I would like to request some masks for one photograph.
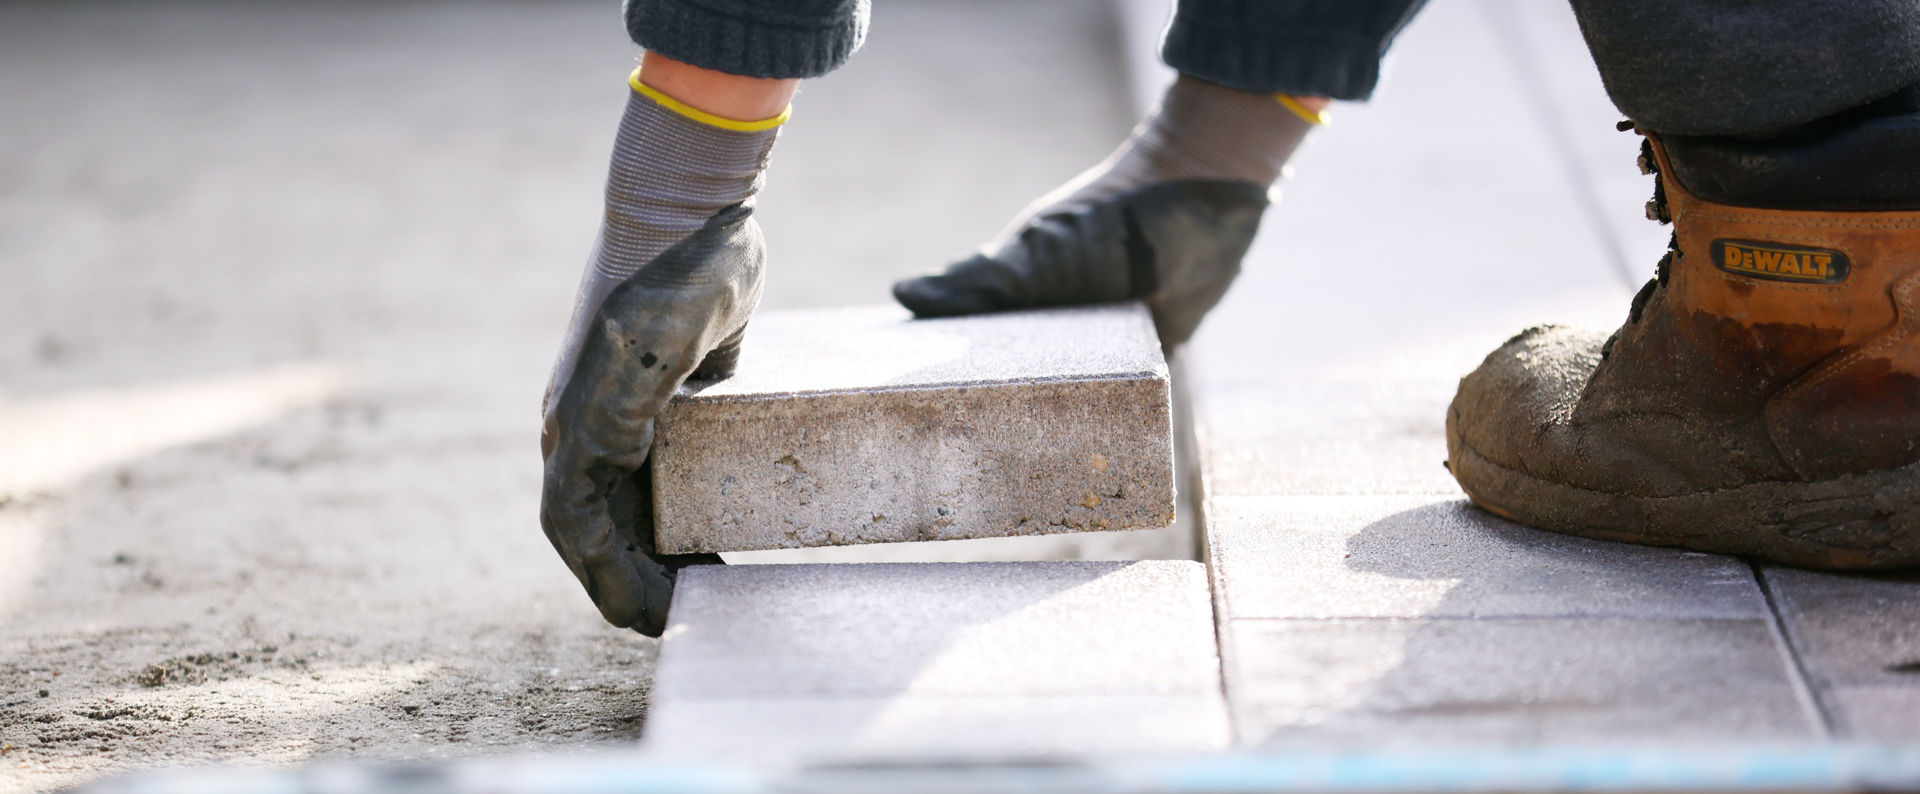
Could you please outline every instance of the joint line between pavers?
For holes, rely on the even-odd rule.
[[[1215,562],[1210,534],[1212,510],[1211,493],[1207,486],[1210,452],[1204,440],[1206,433],[1199,411],[1195,410],[1189,398],[1191,440],[1195,451],[1193,479],[1195,513],[1194,519],[1198,550],[1206,570],[1215,635],[1220,692],[1226,708],[1230,744],[1239,747],[1243,738],[1243,731],[1231,680],[1233,650],[1230,627],[1231,620],[1226,591]]]
[[[1769,616],[1768,625],[1785,663],[1797,698],[1808,714],[1822,741],[1832,741],[1836,732],[1833,714],[1820,691],[1813,686],[1806,664],[1791,636],[1777,597],[1759,564],[1748,562],[1749,568],[1765,601]]]

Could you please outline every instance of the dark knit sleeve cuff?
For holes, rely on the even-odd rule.
[[[1162,45],[1163,60],[1183,74],[1246,91],[1314,95],[1343,100],[1369,99],[1380,78],[1380,62],[1394,38],[1426,0],[1180,0]]]
[[[632,40],[645,49],[697,66],[743,76],[770,78],[803,78],[821,76],[843,65],[864,41],[868,17],[868,0],[625,0],[625,23]]]

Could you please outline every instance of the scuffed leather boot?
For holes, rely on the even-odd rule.
[[[1535,327],[1510,340],[1463,380],[1447,417],[1449,467],[1476,505],[1522,523],[1568,534],[1750,556],[1793,565],[1833,569],[1887,569],[1920,563],[1920,263],[1920,115],[1877,117],[1770,141],[1647,137],[1641,165],[1659,176],[1649,215],[1674,224],[1674,241],[1655,278],[1635,297],[1627,324],[1611,337],[1557,327]]]

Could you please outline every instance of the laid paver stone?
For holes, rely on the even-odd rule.
[[[1287,620],[1235,620],[1231,625],[1234,668],[1228,683],[1241,741],[1248,744],[1427,745],[1688,741],[1694,742],[1814,740],[1814,719],[1798,699],[1766,619],[1549,619]]]
[[[1442,464],[1446,456],[1443,418],[1455,386],[1452,381],[1300,380],[1259,387],[1217,388],[1204,394],[1207,414],[1208,493],[1215,495],[1460,493],[1457,484]]]
[[[1860,576],[1769,566],[1762,570],[1780,608],[1780,616],[1815,682],[1872,685],[1920,684],[1920,578],[1912,575]]]
[[[1215,497],[1208,524],[1226,680],[1242,744],[1511,743],[1689,738],[1730,741],[1803,739],[1816,735],[1818,718],[1796,688],[1796,673],[1776,639],[1764,597],[1748,565],[1727,557],[1568,537],[1526,528],[1484,513],[1462,500],[1427,496]]]
[[[1464,500],[1430,496],[1287,496],[1283,497],[1215,497],[1209,521],[1209,544],[1225,616],[1233,618],[1597,617],[1760,618],[1767,614],[1764,597],[1745,563],[1723,556],[1577,538],[1531,529],[1480,511]]]
[[[682,571],[651,694],[647,748],[666,754],[789,757],[821,752],[955,754],[1004,752],[1019,748],[1060,752],[1218,749],[1229,740],[1205,567],[1189,561],[793,565],[693,567]]]
[[[653,464],[657,545],[663,553],[711,552],[1166,527],[1174,519],[1174,472],[1168,371],[1147,312],[1140,303],[913,321],[898,307],[765,312],[750,324],[737,374],[726,380],[685,386],[658,419]]]
[[[1781,621],[1823,706],[1828,709],[1837,735],[1843,738],[1892,741],[1920,739],[1920,720],[1913,717],[1920,706],[1920,578],[1910,574],[1863,576],[1769,567],[1762,570],[1779,608]]]
[[[1823,706],[1830,711],[1836,736],[1848,740],[1864,742],[1905,743],[1920,742],[1920,721],[1915,715],[1920,713],[1920,685],[1911,682],[1898,685],[1829,685],[1822,690],[1820,699]]]
[[[749,758],[756,761],[858,759],[995,759],[1056,755],[1112,755],[1219,751],[1230,745],[1230,725],[1223,699],[1110,696],[1078,697],[952,697],[908,696],[887,698],[761,699],[738,701],[667,701],[650,707],[644,751],[674,758]]]
[[[1202,565],[1189,561],[1059,562],[850,564],[700,567],[687,569],[677,589],[653,692],[655,699],[928,695],[942,696],[1191,695],[1213,691],[1218,687],[1211,609]]]

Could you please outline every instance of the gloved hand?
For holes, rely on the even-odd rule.
[[[654,637],[662,633],[677,571],[689,564],[719,564],[718,555],[660,555],[654,554],[650,471],[644,466],[653,440],[654,419],[684,380],[720,378],[731,374],[747,319],[760,298],[765,246],[749,205],[734,205],[713,218],[707,226],[666,251],[613,290],[596,314],[571,377],[550,404],[543,430],[545,469],[541,515],[543,530],[609,622]]]
[[[691,564],[720,564],[718,555],[658,555],[655,549],[648,456],[653,439],[654,419],[685,380],[726,377],[734,369],[745,324],[760,299],[765,258],[763,238],[751,215],[769,153],[784,115],[766,122],[732,123],[690,110],[639,83],[637,77],[616,145],[607,190],[607,214],[543,408],[542,452],[545,465],[540,521],[547,536],[609,623],[656,637],[663,633],[677,571]]]
[[[894,286],[895,298],[921,318],[1143,299],[1151,309],[1164,347],[1170,350],[1187,339],[1235,278],[1269,200],[1269,189],[1309,130],[1326,119],[1288,97],[1244,91],[1183,76],[1169,88],[1160,105],[1107,160],[1032,204],[995,240],[943,272],[901,281]]]
[[[1158,182],[1106,198],[1064,202],[1025,222],[1010,240],[951,265],[945,272],[895,283],[895,298],[921,318],[965,315],[1010,310],[1144,300],[1151,310],[1163,347],[1169,350],[1186,341],[1236,278],[1268,202],[1266,188],[1245,182],[1218,180]]]

